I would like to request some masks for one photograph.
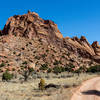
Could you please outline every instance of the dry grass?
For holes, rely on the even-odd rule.
[[[68,73],[70,74],[66,73],[62,73],[58,75],[52,74],[47,74],[49,75],[45,74],[41,73],[41,74],[36,75],[38,76],[32,75],[34,76],[38,79],[35,79],[34,78],[30,80],[27,82],[22,83],[18,81],[14,83],[15,82],[0,82],[0,100],[70,100],[70,98],[72,95],[72,91],[71,91],[74,86],[79,85],[85,80],[89,79],[93,77],[97,76],[97,74],[88,74],[84,73],[79,76],[76,74]],[[44,91],[43,92],[38,90],[38,84],[40,80],[39,78],[36,77],[38,77],[40,77],[44,78],[47,84],[52,83],[59,85],[61,85],[61,88],[59,89],[51,89]],[[69,86],[69,88],[64,88],[65,86]],[[15,79],[14,81],[16,81]]]

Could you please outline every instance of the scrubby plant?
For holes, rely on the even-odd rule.
[[[65,68],[57,66],[53,68],[53,72],[56,74],[60,73],[65,71]]]
[[[41,58],[44,58],[48,55],[45,54],[40,55],[43,57]]]
[[[55,61],[53,64],[53,65],[57,65],[61,63],[60,61],[56,60]]]
[[[35,71],[34,70],[33,68],[29,68],[29,71],[30,73]]]
[[[87,69],[87,72],[92,72],[93,73],[100,72],[100,65],[94,65],[96,66],[92,66]]]
[[[35,56],[35,59],[40,60],[40,57],[39,56]]]
[[[47,70],[48,69],[48,65],[46,64],[42,64],[40,68],[40,70]]]
[[[52,71],[52,69],[50,67],[47,71],[47,73],[51,73]]]
[[[71,63],[69,65],[65,65],[65,71],[72,72],[74,71],[72,70],[76,67]]]
[[[39,85],[38,83],[39,90],[43,90],[41,91],[45,90],[45,80],[41,78]]]
[[[0,65],[0,67],[4,67],[5,65],[5,63],[3,61]]]
[[[27,61],[25,61],[21,64],[27,65],[28,64]]]
[[[61,67],[61,71],[64,72],[65,72],[65,68],[63,67]]]
[[[3,73],[2,78],[3,81],[8,81],[12,79],[13,78],[13,74],[11,74],[7,71]]]
[[[64,54],[63,56],[62,54],[62,58],[65,58]]]

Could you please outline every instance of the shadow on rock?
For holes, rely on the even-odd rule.
[[[82,92],[83,94],[88,95],[95,95],[100,96],[100,91],[94,90],[90,90]]]

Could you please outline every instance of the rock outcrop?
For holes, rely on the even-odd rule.
[[[51,38],[51,39],[56,37],[59,38],[63,38],[63,37],[59,30],[58,29],[56,24],[52,21],[48,20],[43,20],[42,17],[41,19],[37,13],[28,11],[28,13],[23,15],[16,15],[12,17],[9,18],[2,32],[4,33],[2,34],[12,34],[16,36],[20,36],[29,38],[30,39],[34,38],[36,36],[47,36]]]
[[[95,55],[95,54],[94,50],[90,44],[88,42],[84,36],[81,36],[80,40],[78,37],[73,37],[72,39],[70,38],[64,38],[64,45],[68,50],[72,51],[77,54],[78,53],[83,57],[93,58],[91,57]]]
[[[80,37],[82,38],[75,37],[71,38],[69,37],[63,38],[63,35],[62,35],[54,22],[50,20],[43,20],[42,17],[41,19],[37,13],[28,11],[28,13],[23,15],[16,15],[12,17],[9,18],[3,30],[1,31],[0,32],[0,63],[3,62],[9,62],[13,63],[10,65],[12,69],[14,65],[15,66],[18,66],[16,67],[22,66],[23,62],[25,61],[29,62],[29,67],[31,63],[33,67],[35,63],[35,70],[36,68],[39,72],[39,67],[43,64],[48,64],[48,66],[52,68],[56,66],[63,66],[72,65],[72,64],[77,67],[84,66],[88,67],[96,64],[100,64],[100,47],[97,41],[90,45],[86,38],[83,36]]]
[[[96,55],[99,56],[100,56],[100,46],[98,42],[96,41],[92,43],[92,46]]]

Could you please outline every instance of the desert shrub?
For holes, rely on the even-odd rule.
[[[5,72],[4,72],[2,76],[2,80],[8,81],[12,79],[13,78],[13,74],[11,74],[7,71]]]
[[[65,68],[57,66],[53,68],[53,72],[56,74],[60,73],[65,71]]]
[[[34,70],[33,68],[29,68],[29,71],[30,73],[35,71]]]
[[[5,63],[3,61],[0,65],[0,67],[4,67],[5,65]]]
[[[45,54],[40,55],[43,57],[41,58],[44,58],[48,55]]]
[[[43,79],[41,79],[39,84],[38,85],[39,89],[43,91],[44,89],[45,91],[45,80]]]
[[[55,63],[54,61],[53,65],[57,65],[61,63],[60,61],[55,60]]]
[[[62,54],[62,58],[65,58],[64,54],[63,56]]]
[[[52,71],[52,69],[50,67],[47,71],[47,73],[53,72]]]
[[[40,60],[40,57],[39,56],[35,56],[35,59]]]
[[[86,72],[92,72],[93,73],[100,72],[100,65],[94,65],[96,66],[92,66],[86,70],[88,71]]]
[[[27,61],[24,61],[22,64],[26,65],[27,63],[28,65]]]
[[[73,68],[75,68],[75,67],[71,62],[70,64],[65,66],[65,71],[72,72],[73,72]]]
[[[81,73],[86,71],[86,69],[83,65],[83,67],[81,67],[78,69],[73,72],[76,73],[79,75]]]
[[[48,69],[48,65],[46,64],[42,64],[40,68],[40,70],[47,70]]]
[[[79,73],[83,72],[86,72],[87,70],[88,69],[84,66],[81,66],[78,70],[81,72]]]

